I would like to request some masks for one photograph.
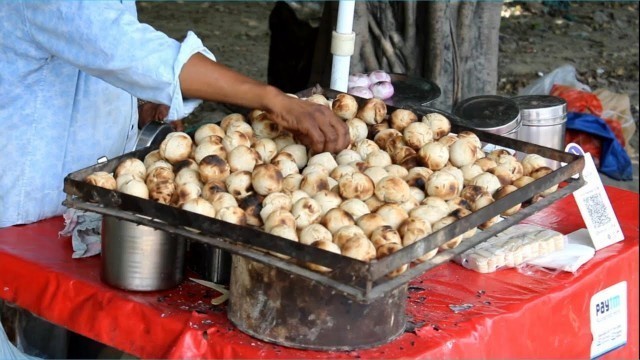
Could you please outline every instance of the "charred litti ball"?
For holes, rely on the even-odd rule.
[[[375,137],[380,131],[385,130],[390,128],[388,121],[382,121],[381,123],[373,125],[369,125],[368,128],[368,133],[367,138],[374,139]]]
[[[387,107],[385,103],[381,99],[375,98],[371,98],[366,101],[358,110],[356,116],[361,119],[367,124],[372,125],[382,122],[386,116],[387,112]]]
[[[193,143],[191,138],[188,134],[180,132],[175,132],[165,138],[160,145],[159,150],[161,156],[172,164],[188,158],[191,152]]]
[[[458,193],[457,191],[458,195],[464,186],[464,176],[462,172],[459,168],[456,167],[451,165],[448,165],[443,168],[440,171],[446,172],[454,176],[456,179],[458,183]]]
[[[325,106],[329,106],[329,102],[327,98],[324,95],[320,94],[314,94],[304,99],[307,101],[315,103],[321,105]]]
[[[512,185],[516,186],[517,188],[521,188],[530,183],[534,181],[535,181],[535,179],[529,176],[522,176],[513,182]]]
[[[453,216],[446,216],[433,224],[432,228],[434,232],[439,230],[457,221],[457,218]],[[458,246],[463,239],[463,235],[460,235],[452,239],[439,246],[440,250],[447,250],[452,249]]]
[[[327,173],[331,173],[338,165],[338,164],[332,154],[328,152],[324,152],[312,156],[308,161],[307,166],[313,166],[317,165],[321,166],[327,170]]]
[[[414,218],[418,218],[423,220],[427,223],[432,224],[446,216],[449,212],[449,208],[444,200],[441,199],[443,202],[442,206],[432,205],[421,205],[413,209],[409,213],[410,217]]]
[[[356,198],[361,200],[365,200],[372,196],[374,192],[374,185],[371,179],[364,174],[356,172],[352,174],[343,176],[339,181],[339,192],[342,197],[346,199]]]
[[[505,185],[497,190],[494,194],[494,200],[498,200],[504,197],[510,193],[516,191],[518,188],[513,185]],[[504,216],[510,216],[516,213],[520,210],[522,204],[518,204],[513,207],[509,209],[508,209],[501,213]]]
[[[269,164],[256,165],[252,174],[252,185],[254,190],[259,194],[265,196],[273,192],[278,192],[282,190],[283,175],[282,174],[275,165]]]
[[[216,214],[216,219],[230,223],[243,226],[247,224],[247,217],[244,210],[242,208],[235,206],[237,207],[226,207],[219,210]]]
[[[337,245],[330,241],[323,240],[319,240],[310,244],[311,246],[327,251],[338,254],[341,254],[341,250]],[[306,263],[306,266],[311,270],[316,271],[322,273],[326,273],[332,271],[329,268],[312,263]]]
[[[300,189],[300,187],[303,177],[304,176],[298,173],[288,174],[283,180],[282,185],[282,191],[286,194],[290,194],[295,191]]]
[[[239,200],[251,194],[253,190],[252,185],[252,177],[251,172],[247,171],[238,171],[231,174],[226,178],[225,183],[226,188],[228,192],[235,198]]]
[[[497,166],[492,168],[487,171],[487,172],[492,174],[496,176],[502,186],[511,184],[512,182],[512,175],[513,175],[509,169],[506,165],[499,165]]]
[[[385,221],[379,214],[373,213],[369,213],[363,215],[359,217],[356,224],[362,229],[365,235],[370,239],[371,235],[376,228],[386,225]]]
[[[395,109],[390,115],[390,121],[389,119],[390,126],[398,131],[402,131],[408,126],[412,123],[416,122],[418,119],[415,113],[409,110],[403,109]]]
[[[423,146],[418,152],[418,156],[420,161],[422,165],[427,167],[432,170],[438,170],[442,169],[446,165],[449,160],[449,152],[448,148],[444,145],[438,142],[431,142]]]
[[[91,174],[86,177],[84,181],[92,185],[105,188],[111,190],[117,190],[117,185],[116,180],[110,173],[99,171]]]
[[[359,154],[362,159],[366,159],[369,154],[376,151],[379,151],[380,149],[374,141],[368,139],[364,139],[354,144],[354,150]]]
[[[420,203],[421,202],[425,199],[426,195],[422,189],[414,186],[411,186],[410,189],[410,193],[413,198],[418,202]]]
[[[194,135],[194,140],[197,146],[199,145],[203,139],[213,135],[218,136],[221,138],[225,136],[225,131],[218,125],[213,123],[209,123],[199,126]]]
[[[308,157],[307,150],[305,146],[300,144],[291,144],[283,148],[280,152],[283,152],[291,154],[298,168],[298,169],[302,169],[307,165]]]
[[[230,207],[237,207],[238,203],[236,199],[230,194],[225,192],[218,192],[211,195],[209,199],[207,199],[213,206],[217,213],[223,208]]]
[[[447,135],[442,137],[437,141],[448,147],[452,145],[454,143],[460,139],[457,136],[453,135],[449,134],[451,135]]]
[[[463,183],[465,185],[469,185],[473,179],[474,178],[484,172],[484,170],[477,164],[473,163],[473,164],[466,165],[461,167],[460,170],[462,171],[464,180]]]
[[[141,180],[134,176],[132,176],[130,180],[125,182],[119,186],[117,190],[123,193],[142,198],[149,199],[149,191],[144,181]]]
[[[374,151],[368,154],[365,161],[369,167],[374,166],[385,167],[392,164],[391,156],[385,151],[377,150],[379,151]]]
[[[478,136],[474,133],[470,131],[460,131],[462,132],[458,133],[458,138],[461,139],[466,139],[471,141],[475,144],[477,148],[481,148],[482,146],[481,142]]]
[[[392,164],[385,166],[385,168],[384,168],[390,176],[394,176],[399,177],[403,179],[407,176],[409,172],[408,169],[396,164]]]
[[[346,165],[355,161],[361,161],[363,160],[359,153],[354,150],[348,149],[344,149],[336,155],[336,161],[338,165]]]
[[[274,210],[271,214],[270,213],[264,221],[264,230],[268,232],[274,227],[279,225],[283,225],[291,228],[295,230],[296,228],[296,223],[294,215],[290,211],[282,209]]]
[[[254,192],[251,194],[240,200],[238,206],[244,210],[246,218],[247,225],[258,227],[262,227],[264,222],[260,215],[262,208],[262,204],[264,197]],[[217,205],[213,202],[214,207]]]
[[[350,144],[353,144],[357,142],[367,138],[368,132],[368,128],[366,123],[362,120],[358,118],[353,118],[346,121],[348,127],[350,138]]]
[[[475,200],[472,204],[472,211],[477,211],[486,206],[491,205],[495,201],[491,195],[482,195]],[[484,230],[496,223],[500,220],[500,216],[495,216],[482,224],[478,226],[479,229]]]
[[[332,104],[332,110],[336,115],[344,120],[348,120],[355,117],[358,110],[358,104],[355,98],[351,95],[342,93],[343,94],[338,94]]]
[[[270,163],[277,153],[278,152],[276,144],[274,141],[268,138],[259,139],[252,144],[252,148],[257,152],[260,158],[260,163]]]
[[[356,236],[348,240],[341,248],[342,255],[350,257],[364,262],[368,262],[376,258],[376,250],[373,244],[363,235],[360,236]]]
[[[364,232],[356,225],[349,225],[339,228],[333,235],[333,239],[332,241],[340,247],[344,246],[345,243],[352,238],[358,236],[364,236]]]
[[[298,242],[298,236],[296,230],[286,225],[277,225],[270,229],[269,233],[273,235],[281,237],[285,239],[293,241]],[[281,254],[271,251],[269,253],[280,258],[287,259],[289,258],[289,256]]]
[[[389,141],[397,136],[402,136],[402,133],[395,129],[391,128],[389,129],[385,129],[378,132],[373,138],[373,140],[380,149],[387,149],[387,144]]]
[[[375,196],[382,201],[389,203],[402,203],[408,201],[411,196],[409,186],[404,180],[398,177],[389,176],[380,180],[375,187]]]
[[[281,132],[276,138],[272,139],[276,145],[277,149],[278,152],[282,150],[285,147],[289,145],[294,144],[296,143],[294,138],[292,134],[288,132],[282,131]]]
[[[220,125],[221,129],[226,133],[229,126],[231,124],[235,122],[246,122],[245,116],[239,113],[233,113],[226,116],[221,120]]]
[[[485,158],[476,159],[475,164],[481,167],[484,172],[485,172],[494,167],[497,166],[497,163],[491,159],[487,157],[483,157]]]
[[[296,190],[289,195],[291,199],[292,203],[294,203],[303,198],[310,198],[309,194],[308,194],[304,191],[300,190]]]
[[[333,242],[333,236],[329,230],[321,224],[317,223],[313,223],[299,231],[299,242],[306,245],[310,245],[317,241],[324,241]]]
[[[364,174],[368,176],[373,182],[375,184],[376,184],[383,178],[389,176],[388,172],[382,167],[378,166],[374,166],[367,168],[364,172]]]
[[[325,190],[329,190],[328,176],[323,172],[316,171],[304,175],[300,184],[300,189],[306,192],[308,195],[313,197],[315,195],[319,192]]]
[[[415,150],[418,150],[428,143],[433,141],[433,133],[429,125],[423,122],[413,122],[403,129],[403,136],[405,141],[407,145]]]
[[[487,191],[492,195],[498,188],[502,186],[498,177],[488,172],[485,172],[472,179],[471,184],[483,187]]]
[[[177,185],[172,197],[171,201],[171,205],[178,207],[182,207],[184,203],[192,199],[200,197],[202,190],[197,184],[193,183],[185,183],[180,185]]]
[[[402,240],[402,244],[404,248],[422,239],[430,234],[432,232],[425,229],[422,230],[417,229],[408,231],[403,235]],[[414,263],[420,263],[428,261],[436,255],[438,251],[438,247],[434,249],[429,251],[415,260]]]
[[[370,238],[372,243],[376,249],[383,245],[388,243],[392,243],[401,244],[401,238],[397,230],[388,225],[384,225],[376,228],[371,232]]]
[[[272,161],[272,165],[274,165],[280,172],[283,177],[283,178],[288,176],[292,174],[299,174],[299,169],[294,161],[284,158],[280,158],[282,159],[275,159]]]
[[[155,167],[152,171],[148,172],[145,182],[148,187],[152,187],[154,184],[162,182],[174,181],[177,177],[172,170],[165,167]],[[177,174],[186,174],[189,173],[191,182],[199,182],[199,176],[198,172],[190,169],[184,169]],[[186,177],[185,175],[182,177]]]
[[[213,201],[210,199],[212,198],[214,194],[221,192],[226,192],[227,191],[225,182],[221,180],[214,180],[207,182],[202,188],[202,197],[209,201]]]
[[[553,172],[553,169],[550,168],[545,166],[546,167],[540,167],[531,172],[530,176],[534,179],[536,180],[541,178]],[[556,184],[547,189],[540,194],[543,196],[547,196],[551,194],[557,190],[558,189],[558,185]]]
[[[229,164],[225,160],[220,157],[216,155],[208,155],[201,160],[199,164],[199,171],[200,177],[203,183],[206,183],[213,180],[220,180],[224,181],[229,174],[231,173]]]
[[[371,212],[374,212],[378,210],[381,206],[385,204],[385,203],[374,196],[373,196],[366,200],[365,199],[365,203]]]
[[[182,205],[182,209],[188,211],[210,217],[215,217],[216,213],[215,209],[211,203],[202,198],[198,197],[199,198],[193,198],[188,200]]]
[[[375,211],[384,219],[386,224],[391,226],[393,229],[397,229],[404,220],[409,217],[408,213],[398,204],[390,203],[386,203],[379,208]]]
[[[523,167],[523,175],[529,176],[535,170],[542,167],[548,167],[547,163],[545,158],[537,154],[528,154],[522,159],[521,163]]]
[[[260,163],[260,157],[258,153],[253,149],[246,146],[238,146],[228,153],[227,161],[230,167],[231,172],[242,171],[247,171],[252,172],[256,164]]]
[[[339,208],[335,208],[330,210],[325,214],[321,220],[321,224],[327,228],[334,235],[341,227],[349,225],[354,225],[355,221],[349,213],[342,209]]]
[[[143,163],[147,169],[155,162],[160,160],[164,160],[160,154],[159,150],[154,150],[150,152],[144,157]]]
[[[459,196],[455,198],[447,201],[446,202],[451,212],[455,211],[459,209],[467,209],[467,210],[471,208],[471,205],[468,200],[460,196]]]
[[[447,172],[443,171],[436,171],[429,177],[427,183],[425,187],[426,193],[430,196],[435,196],[440,198],[444,200],[449,200],[454,198],[458,196],[459,192],[459,185],[458,181],[455,176]]]
[[[351,199],[348,199],[342,202],[339,207],[344,210],[352,216],[354,220],[358,220],[362,216],[366,214],[371,213],[367,205],[364,201],[354,198]]]
[[[394,253],[402,249],[402,245],[394,243],[387,243],[377,248],[377,259],[381,259]],[[390,278],[394,278],[403,273],[408,269],[409,264],[405,264],[401,266],[388,273],[386,276]]]
[[[170,204],[174,193],[176,188],[175,182],[171,180],[165,181],[159,181],[154,183],[150,186],[148,186],[149,192],[149,198],[160,203],[165,204]]]
[[[417,187],[421,189],[425,189],[426,184],[429,177],[434,173],[431,169],[424,167],[416,167],[409,169],[407,176],[404,179],[409,186],[413,186]]]
[[[354,166],[347,164],[343,165],[340,165],[333,169],[331,173],[330,172],[330,177],[337,181],[344,175],[353,174],[354,172],[358,172],[358,171]]]
[[[476,201],[476,199],[482,196],[491,196],[487,190],[483,187],[478,185],[468,185],[463,188],[460,197],[472,204]]]
[[[312,198],[308,197],[297,200],[293,205],[291,212],[293,214],[296,221],[296,227],[298,230],[310,225],[311,224],[317,222],[321,219],[322,214],[322,210],[319,204]]]
[[[396,135],[389,138],[386,142],[386,144],[384,150],[391,154],[395,159],[399,156],[394,154],[399,151],[399,149],[403,147],[407,147],[409,148],[403,136],[400,134],[401,135]]]
[[[235,148],[242,145],[243,146],[251,147],[251,138],[244,133],[239,131],[228,132],[222,139],[222,144],[227,153],[231,152]]]
[[[467,138],[462,138],[453,143],[449,148],[449,159],[452,164],[457,167],[461,167],[467,165],[473,164],[476,159],[477,146],[471,139]]]
[[[272,212],[278,210],[282,210],[291,211],[293,204],[291,197],[281,192],[275,192],[270,194],[265,197],[262,203],[262,208],[260,212],[260,215],[264,222],[267,218]]]
[[[259,113],[251,122],[251,126],[255,135],[259,139],[264,139],[262,138],[272,139],[278,136],[281,129],[279,125],[275,122],[269,119],[266,113]]]
[[[451,127],[450,121],[444,116],[438,113],[431,113],[423,116],[422,118],[422,122],[427,123],[430,127],[433,133],[434,140],[437,140],[449,134]]]
[[[362,161],[357,161],[359,162],[353,162],[348,164],[350,165],[357,169],[358,172],[363,172],[367,170],[369,166],[368,166],[366,162]]]
[[[225,148],[222,143],[222,138],[215,136],[209,136],[206,140],[202,140],[202,142],[195,148],[193,156],[195,161],[199,164],[203,158],[209,155],[216,155],[226,160],[228,154]]]
[[[136,158],[131,157],[127,158],[119,163],[114,172],[115,178],[125,174],[129,174],[133,175],[139,179],[143,181],[146,177],[147,170],[143,162]]]
[[[505,149],[495,149],[488,153],[486,157],[492,160],[497,164],[501,162],[500,160],[503,156],[507,156],[511,157],[512,156],[511,152]]]
[[[225,131],[226,134],[231,134],[235,132],[239,132],[245,134],[248,139],[253,139],[254,135],[253,129],[249,123],[243,122],[235,121],[237,122],[233,122],[228,125]]]
[[[395,148],[392,153],[390,153],[392,160],[394,164],[400,164],[401,166],[405,166],[403,163],[405,159],[412,156],[416,158],[416,163],[419,163],[419,158],[417,157],[417,153],[412,147],[400,145]]]

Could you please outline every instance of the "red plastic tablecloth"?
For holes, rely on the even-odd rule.
[[[450,262],[430,271],[411,282],[407,310],[412,328],[391,343],[372,349],[348,352],[323,352],[296,350],[262,342],[240,332],[227,320],[224,306],[212,306],[209,301],[217,293],[189,281],[170,291],[147,293],[133,293],[110,288],[100,281],[100,258],[71,259],[70,238],[58,238],[58,232],[63,228],[63,219],[55,218],[30,225],[0,229],[0,297],[68,329],[136,356],[147,358],[323,358],[363,357],[370,358],[589,358],[591,340],[589,307],[590,297],[599,291],[622,281],[628,282],[628,343],[608,354],[612,358],[638,358],[638,194],[609,187],[608,192],[626,239],[602,250],[576,273],[552,273],[541,270],[526,274],[511,269],[489,274],[478,274]],[[573,197],[567,197],[526,220],[566,233],[585,227]],[[473,304],[471,309],[454,314],[449,305]]]

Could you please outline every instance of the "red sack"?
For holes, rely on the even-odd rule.
[[[602,142],[600,138],[578,130],[567,129],[565,133],[565,144],[573,143],[577,144],[586,152],[590,153],[593,159],[597,168],[599,165],[599,161],[601,153]]]
[[[563,98],[567,103],[567,112],[590,113],[600,118],[603,111],[602,104],[598,97],[594,94],[563,85],[554,84],[551,90],[550,96],[551,95]]]
[[[617,139],[624,148],[625,146],[625,138],[623,132],[622,125],[619,120],[604,118],[606,119],[603,119],[612,131]]]

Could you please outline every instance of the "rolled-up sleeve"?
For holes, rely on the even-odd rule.
[[[175,120],[185,117],[199,104],[200,100],[194,99],[184,99],[180,87],[179,76],[183,66],[192,55],[199,52],[215,61],[214,56],[194,33],[189,31],[181,43],[148,25],[140,23],[133,12],[119,2],[111,1],[61,2],[23,2],[25,21],[30,35],[37,44],[54,57],[70,63],[86,73],[101,79],[130,93],[136,97],[170,106],[168,120]]]

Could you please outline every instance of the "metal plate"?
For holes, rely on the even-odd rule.
[[[507,134],[520,126],[520,111],[516,103],[508,98],[500,96],[484,95],[465,99],[455,106],[453,113],[461,120],[460,124],[472,128],[492,132],[498,134]]]
[[[390,74],[392,84],[394,88],[394,95],[389,99],[385,101],[386,104],[392,106],[402,108],[410,106],[427,106],[441,96],[441,88],[435,83],[429,80],[417,77],[413,77],[402,74]]]

